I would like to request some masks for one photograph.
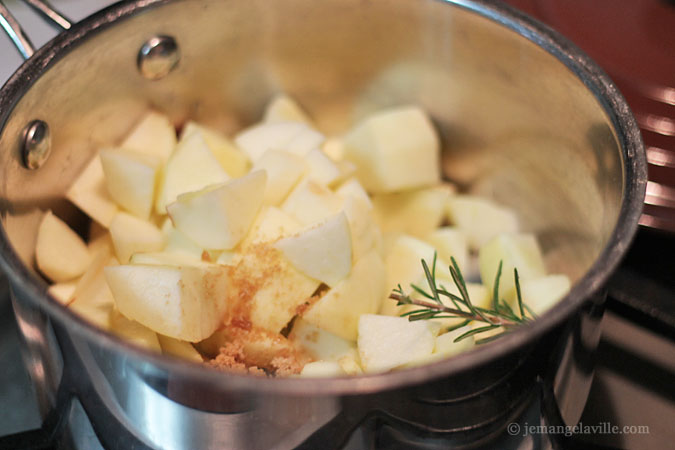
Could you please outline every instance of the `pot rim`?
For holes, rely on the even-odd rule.
[[[441,2],[471,11],[515,32],[536,44],[555,57],[576,75],[594,95],[610,119],[621,145],[624,183],[621,207],[615,227],[604,249],[588,271],[559,303],[536,320],[521,327],[498,341],[448,359],[417,367],[387,373],[334,378],[269,378],[227,373],[138,348],[82,319],[48,294],[46,282],[25,267],[13,249],[3,227],[0,225],[0,266],[7,275],[13,290],[23,298],[27,298],[74,333],[109,351],[125,354],[138,364],[139,370],[149,376],[166,372],[220,388],[303,396],[316,395],[360,394],[398,388],[456,374],[478,367],[523,348],[568,318],[593,294],[601,288],[622,259],[636,232],[644,198],[647,179],[646,157],[639,129],[624,98],[603,70],[577,47],[557,32],[509,6],[488,0],[427,0]],[[138,0],[134,2],[120,1],[90,16],[57,36],[41,48],[14,73],[0,91],[0,134],[16,104],[39,77],[72,49],[94,34],[138,13],[168,3],[172,0]]]

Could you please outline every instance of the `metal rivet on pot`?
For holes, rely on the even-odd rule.
[[[39,168],[45,163],[49,156],[51,151],[51,136],[48,124],[41,120],[33,120],[24,128],[21,146],[22,161],[25,167],[32,170]]]
[[[138,68],[141,74],[146,78],[152,80],[157,80],[162,78],[169,74],[177,65],[180,59],[180,52],[177,44],[174,38],[170,36],[155,36],[146,41],[139,51],[137,59]]]

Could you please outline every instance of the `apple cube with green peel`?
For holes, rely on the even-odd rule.
[[[181,340],[196,342],[207,338],[219,327],[226,312],[230,281],[227,267],[216,265],[193,267],[182,267],[131,265],[120,265],[104,269],[106,279],[120,313],[158,333]]]
[[[541,250],[535,236],[527,233],[505,233],[497,236],[480,248],[479,253],[479,262],[481,278],[484,284],[492,291],[500,262],[502,263],[502,270],[499,285],[499,299],[504,298],[511,293],[515,286],[514,268],[517,268],[520,282],[546,275],[546,270]]]
[[[173,152],[176,145],[176,135],[174,127],[166,116],[156,111],[149,111],[145,116],[129,134],[119,147],[139,152],[158,158],[161,164],[165,163]]]
[[[311,180],[306,179],[301,181],[291,192],[281,206],[281,210],[288,214],[300,223],[306,226],[314,224],[324,219],[337,213],[342,209],[343,203],[343,199],[328,188],[317,183]]]
[[[265,190],[267,176],[264,171],[255,171],[245,176],[220,185],[209,186],[201,191],[184,194],[178,197],[177,201],[168,205],[167,210],[175,227],[191,240],[204,249],[212,249],[223,250],[234,248],[247,233],[261,207]]]
[[[263,117],[263,121],[268,123],[275,122],[300,122],[312,125],[311,124],[311,120],[298,104],[291,98],[282,94],[273,98],[266,107]]]
[[[264,199],[264,204],[278,206],[286,197],[291,190],[298,182],[306,170],[306,164],[302,157],[280,150],[269,150],[259,159],[253,167],[252,171],[263,170],[267,173],[268,179]]]
[[[155,209],[158,214],[165,214],[167,205],[175,201],[181,194],[198,191],[208,186],[224,183],[230,178],[211,151],[200,133],[192,133],[179,142],[174,152],[166,163],[156,198]]]
[[[41,272],[54,282],[61,282],[71,280],[83,274],[91,262],[91,256],[86,244],[69,226],[50,211],[47,211],[41,220],[38,230],[35,252],[37,265]]]
[[[383,232],[400,232],[420,238],[424,238],[440,226],[446,215],[446,205],[451,193],[450,189],[443,186],[436,186],[429,188],[425,188],[399,193],[373,195],[372,200],[376,219]]]
[[[349,276],[327,292],[301,316],[307,322],[350,341],[355,341],[358,334],[358,323],[360,315],[376,313],[385,294],[385,268],[380,256],[375,250],[371,250],[355,263]]]
[[[66,198],[69,200],[90,217],[104,227],[108,227],[119,210],[118,206],[111,197],[106,186],[106,181],[100,157],[97,154],[86,166],[66,192]]]
[[[514,233],[519,231],[518,219],[514,211],[496,204],[487,198],[465,195],[456,195],[450,197],[447,203],[447,212],[450,221],[467,236],[468,244],[471,249],[477,250],[497,235],[503,233]]]
[[[386,371],[428,358],[434,350],[435,340],[440,328],[438,324],[428,321],[410,321],[404,317],[397,317],[368,314],[364,314],[359,317],[358,332],[358,348],[361,364],[365,372],[374,373]]]
[[[184,126],[180,140],[184,140],[192,134],[199,134],[203,139],[220,165],[230,177],[235,178],[245,175],[249,169],[249,161],[245,154],[240,150],[226,137],[218,131],[190,121]]]
[[[334,286],[348,275],[352,266],[352,242],[349,224],[345,214],[341,212],[310,228],[302,231],[298,234],[280,239],[274,245],[294,267],[306,275],[323,282],[330,287]]]
[[[364,120],[349,132],[344,138],[344,157],[357,166],[357,177],[368,191],[374,193],[392,192],[434,185],[440,181],[440,170],[439,165],[440,155],[439,140],[432,124],[428,117],[419,107],[401,107],[380,112]]]
[[[190,343],[159,334],[156,334],[162,353],[167,354],[189,361],[197,363],[202,363],[204,360],[197,350]]]
[[[143,348],[149,350],[159,352],[161,349],[157,333],[135,321],[128,319],[114,308],[110,315],[110,331],[118,336]]]
[[[127,263],[133,254],[145,252],[156,252],[164,249],[166,241],[165,235],[154,225],[135,216],[120,211],[115,217],[110,225],[110,232],[116,254],[119,261],[123,263]]]
[[[523,280],[520,281],[520,286],[522,301],[537,315],[541,315],[551,308],[569,292],[571,285],[570,279],[566,275],[558,274],[553,274],[536,278]],[[508,294],[506,299],[514,310],[517,311],[517,296],[515,289]]]
[[[101,163],[105,176],[106,186],[112,198],[122,207],[139,218],[147,220],[150,216],[154,203],[157,176],[161,162],[158,157],[143,154],[123,149],[113,149],[108,148],[100,150]]]
[[[426,235],[425,240],[437,250],[438,259],[443,261],[450,262],[453,257],[466,278],[467,273],[469,254],[467,239],[465,233],[454,227],[441,227]],[[447,268],[443,268],[445,271]]]

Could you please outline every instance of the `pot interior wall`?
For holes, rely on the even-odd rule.
[[[592,92],[558,59],[519,34],[463,8],[441,1],[389,1],[326,0],[322,1],[207,0],[201,1],[176,1],[152,7],[110,26],[105,24],[52,63],[15,105],[0,136],[0,190],[3,226],[20,257],[30,267],[40,209],[56,208],[66,214],[61,198],[68,186],[98,148],[117,144],[149,107],[167,113],[179,127],[188,117],[231,133],[260,118],[265,104],[275,93],[285,91],[299,101],[327,134],[339,134],[361,118],[381,108],[408,103],[418,104],[432,115],[442,137],[444,174],[464,189],[491,196],[518,210],[524,229],[535,231],[540,237],[551,270],[579,279],[597,258],[616,225],[624,184],[620,146],[610,118]],[[146,81],[136,69],[136,54],[144,41],[157,33],[176,37],[182,57],[176,70],[160,81]],[[22,128],[33,119],[46,120],[52,129],[53,154],[40,170],[28,171],[20,164],[19,143]]]

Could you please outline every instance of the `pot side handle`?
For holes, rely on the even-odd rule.
[[[0,1],[0,24],[12,41],[23,58],[28,60],[35,52],[35,48],[21,26],[4,4],[4,1]],[[72,22],[47,2],[43,0],[23,0],[51,24],[56,26],[61,31],[71,29]]]

